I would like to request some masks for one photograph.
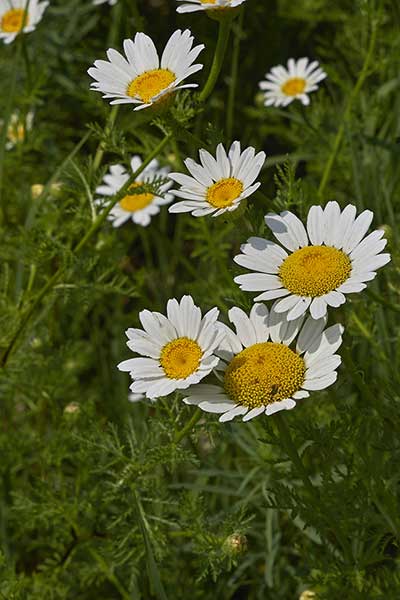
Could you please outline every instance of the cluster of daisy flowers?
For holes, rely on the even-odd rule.
[[[341,359],[337,352],[342,342],[343,326],[339,324],[327,326],[327,307],[335,308],[344,303],[346,294],[362,291],[376,275],[376,270],[390,261],[390,255],[382,252],[387,242],[379,228],[367,235],[374,214],[367,210],[358,215],[354,205],[347,205],[342,211],[337,202],[328,202],[325,207],[312,206],[308,213],[306,226],[291,212],[266,215],[265,219],[278,243],[262,238],[251,237],[241,248],[241,253],[233,260],[252,272],[234,278],[244,291],[263,292],[257,296],[249,315],[236,306],[227,314],[234,330],[218,320],[219,312],[215,307],[202,317],[201,311],[190,296],[167,301],[167,316],[157,312],[142,311],[139,316],[143,329],[127,329],[128,348],[141,356],[129,359],[117,365],[119,369],[130,373],[133,382],[130,388],[134,399],[145,397],[151,400],[168,395],[177,390],[186,390],[183,400],[187,405],[195,405],[207,412],[219,414],[221,423],[240,415],[244,422],[262,414],[270,415],[281,410],[290,410],[314,391],[322,390],[335,383]],[[269,309],[261,300],[274,302]]]
[[[249,271],[233,279],[244,292],[258,292],[249,315],[235,306],[227,314],[233,329],[220,320],[218,308],[213,308],[204,315],[191,296],[168,300],[165,314],[144,310],[138,315],[143,329],[127,329],[128,348],[137,355],[119,364],[117,368],[131,375],[131,400],[147,397],[151,401],[180,390],[185,404],[199,406],[203,411],[219,414],[221,423],[240,416],[244,422],[262,414],[271,415],[278,411],[291,409],[313,391],[323,390],[335,382],[341,359],[337,352],[342,342],[343,327],[339,324],[327,326],[328,311],[345,303],[347,294],[361,292],[376,275],[376,270],[390,261],[390,255],[382,252],[386,244],[382,229],[367,234],[374,214],[367,210],[358,215],[355,206],[349,205],[342,210],[335,201],[324,206],[311,206],[305,224],[294,213],[268,214],[264,218],[276,241],[254,237],[249,238],[233,261]],[[204,148],[199,150],[199,163],[188,157],[184,162],[189,174],[171,173],[154,159],[130,185],[124,196],[111,207],[108,217],[116,228],[129,220],[146,227],[164,204],[170,204],[170,213],[190,212],[195,217],[214,216],[234,211],[261,186],[258,180],[266,155],[252,147],[242,149],[238,140],[227,149],[219,143],[214,156]],[[189,29],[172,33],[160,57],[151,38],[141,32],[123,42],[124,55],[110,47],[106,60],[97,60],[88,71],[93,80],[91,89],[99,92],[112,104],[132,104],[135,111],[162,104],[180,89],[198,87],[185,81],[204,67],[196,61],[205,46],[196,44]],[[295,100],[309,105],[309,96],[327,76],[317,61],[301,58],[272,68],[260,85],[266,106],[285,107]],[[0,0],[0,38],[9,44],[21,33],[33,32],[49,2],[36,0]],[[101,208],[118,193],[141,167],[141,158],[133,155],[129,171],[121,165],[112,165],[96,190],[96,205]],[[203,11],[219,20],[233,15],[246,0],[177,0],[179,14]],[[93,4],[116,4],[118,0],[93,0]],[[177,183],[180,189],[170,189]],[[16,129],[18,139],[23,135]]]

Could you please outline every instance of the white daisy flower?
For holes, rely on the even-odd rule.
[[[8,125],[6,139],[7,137],[5,148],[8,150],[25,141],[26,133],[32,129],[33,124],[34,114],[32,110],[27,113],[25,118],[23,118],[19,111],[15,111],[11,116]],[[4,123],[1,119],[0,126],[3,127]]]
[[[118,104],[131,103],[137,105],[134,110],[138,110],[149,107],[163,98],[179,89],[199,87],[195,84],[182,84],[183,80],[202,69],[203,64],[192,64],[204,48],[204,44],[193,47],[194,38],[189,30],[176,30],[167,43],[160,62],[157,51],[151,38],[143,33],[137,33],[134,40],[126,39],[123,44],[126,58],[114,49],[109,49],[107,53],[108,61],[100,60],[95,61],[94,66],[88,70],[88,74],[97,81],[91,84],[91,89],[104,93],[103,98],[114,98],[109,104]]]
[[[286,68],[281,65],[274,67],[266,75],[267,81],[260,81],[259,86],[264,92],[265,106],[286,106],[296,99],[300,100],[303,105],[308,105],[310,101],[308,94],[318,89],[318,83],[328,76],[320,67],[318,61],[309,62],[309,58],[302,58],[298,60],[289,59]]]
[[[116,4],[118,0],[93,0],[93,4],[96,5],[100,5],[106,3],[107,3],[112,6]]]
[[[160,186],[160,197],[148,192],[136,194],[132,193],[125,196],[113,207],[108,216],[114,227],[119,227],[130,219],[135,223],[144,227],[149,225],[152,217],[160,212],[160,207],[168,204],[174,199],[170,193],[166,193],[173,183],[168,181]],[[103,197],[96,199],[96,204],[100,206],[104,205],[105,197],[115,195],[127,181],[131,175],[121,165],[117,164],[110,167],[109,173],[104,176],[102,185],[96,187],[96,193]],[[158,162],[155,158],[142,172],[135,182],[130,187],[130,191],[141,186],[145,183],[149,183],[160,177],[167,177],[169,171],[168,167],[160,168]],[[134,155],[131,160],[131,172],[133,173],[139,168],[142,163],[141,157]]]
[[[46,1],[41,2],[38,0],[29,0],[29,5],[27,0],[0,0],[0,39],[4,39],[4,43],[8,44],[12,42],[20,32],[27,33],[33,31],[42,18],[44,12],[49,3]]]
[[[189,390],[189,396],[183,400],[187,404],[196,405],[205,411],[221,414],[219,422],[229,421],[240,414],[245,422],[263,413],[270,415],[281,410],[288,410],[295,407],[296,401],[309,396],[309,391],[325,389],[337,380],[336,368],[341,364],[341,357],[335,353],[342,341],[343,326],[336,324],[324,330],[326,319],[313,320],[310,316],[303,325],[304,315],[290,322],[281,313],[277,313],[273,306],[270,313],[264,304],[254,304],[249,317],[240,309],[236,307],[229,310],[229,319],[235,325],[236,333],[223,324],[218,325],[225,333],[225,337],[217,352],[222,359],[218,368],[222,373],[220,385],[200,384]],[[297,337],[296,347],[291,346]]]
[[[243,199],[248,197],[258,189],[260,182],[254,183],[260,172],[265,160],[265,152],[255,153],[255,148],[249,147],[241,153],[240,142],[234,141],[227,154],[223,145],[219,144],[216,151],[216,159],[204,149],[199,150],[201,165],[188,157],[184,162],[192,177],[179,173],[172,173],[168,176],[182,187],[178,190],[174,190],[172,194],[186,199],[172,205],[169,209],[170,213],[190,212],[196,217],[212,214],[215,218],[227,211],[231,212],[237,209]]]
[[[244,3],[247,0],[176,0],[183,3],[177,9],[177,13],[187,13],[199,11],[203,11],[224,10],[237,7]]]
[[[282,246],[268,240],[252,237],[241,248],[241,253],[234,258],[236,263],[255,272],[236,277],[235,281],[244,291],[263,291],[254,301],[282,298],[277,304],[275,310],[279,312],[287,312],[287,320],[294,320],[309,309],[312,317],[317,320],[325,315],[328,307],[338,307],[346,301],[345,294],[362,291],[366,286],[366,282],[375,278],[376,270],[390,261],[390,254],[381,254],[387,243],[383,230],[376,230],[365,237],[373,218],[373,213],[369,210],[365,210],[356,218],[356,207],[348,204],[342,212],[337,202],[328,202],[324,208],[316,205],[310,208],[307,219],[307,231],[302,223],[293,213],[286,211],[280,214],[268,214],[265,218],[266,223]]]
[[[191,296],[184,296],[179,303],[176,299],[170,299],[167,304],[167,317],[157,312],[143,311],[138,315],[145,331],[131,328],[126,331],[128,339],[127,345],[134,352],[140,354],[142,358],[134,358],[121,362],[118,366],[119,370],[129,372],[134,382],[129,389],[136,394],[144,394],[150,399],[166,396],[178,389],[185,389],[203,379],[219,363],[219,358],[214,353],[223,336],[216,323],[219,312],[215,307],[202,318],[200,308],[195,305]]]

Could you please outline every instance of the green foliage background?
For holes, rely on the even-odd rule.
[[[114,7],[95,7],[87,0],[52,1],[36,31],[0,49],[1,112],[35,110],[34,125],[23,143],[0,154],[2,169],[0,232],[0,353],[4,364],[0,371],[0,597],[8,600],[221,599],[291,599],[310,588],[322,599],[398,599],[400,590],[399,539],[399,464],[400,454],[398,229],[400,180],[400,6],[397,0],[248,0],[235,24],[218,85],[204,107],[197,104],[196,93],[180,93],[173,110],[174,120],[120,107],[117,116],[99,94],[90,92],[86,69],[111,46],[121,49],[123,39],[141,29],[152,36],[160,50],[175,28],[191,28],[196,40],[207,45],[200,58],[206,68],[192,80],[205,82],[215,49],[218,24],[200,13],[177,16],[175,0],[122,0]],[[289,207],[304,218],[310,205],[333,199],[375,211],[375,226],[386,225],[392,262],[363,293],[356,295],[329,317],[346,325],[338,383],[327,391],[315,394],[287,415],[287,422],[313,488],[305,487],[300,467],[289,459],[273,417],[222,424],[209,414],[177,445],[173,436],[188,423],[194,412],[177,397],[133,404],[128,401],[129,377],[116,369],[116,364],[129,356],[123,331],[138,324],[138,313],[143,307],[163,312],[168,298],[190,293],[203,310],[218,305],[224,320],[231,305],[251,308],[251,295],[240,292],[232,277],[239,272],[231,259],[250,234],[265,236],[263,214]],[[128,163],[132,152],[146,157],[162,139],[165,130],[174,134],[158,159],[178,171],[186,155],[196,158],[198,146],[189,131],[209,147],[235,139],[267,152],[261,191],[250,199],[246,212],[234,220],[169,215],[165,207],[146,230],[130,223],[115,231],[105,222],[78,254],[75,247],[92,226],[91,197],[110,163]],[[318,58],[329,77],[305,109],[296,103],[284,110],[263,108],[257,85],[268,69],[292,56]],[[326,187],[317,192],[330,158],[335,160]],[[39,199],[31,195],[32,184],[47,184]],[[337,156],[332,155],[339,128],[344,131]],[[62,274],[40,295],[57,270]]]

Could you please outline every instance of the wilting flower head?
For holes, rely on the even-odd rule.
[[[7,44],[11,43],[20,32],[27,33],[33,31],[42,18],[44,11],[49,3],[48,1],[29,0],[29,6],[27,0],[0,0],[0,38]]]
[[[227,10],[238,7],[247,0],[176,0],[183,3],[177,9],[177,13],[187,13],[199,11],[206,11]]]
[[[216,323],[219,312],[215,307],[202,317],[200,308],[195,305],[191,296],[184,296],[179,303],[175,298],[167,302],[167,317],[158,312],[142,311],[139,315],[144,330],[130,328],[126,332],[128,339],[127,345],[134,352],[140,354],[142,358],[134,358],[124,361],[118,365],[119,370],[129,372],[134,382],[129,389],[136,394],[144,394],[151,399],[167,395],[178,389],[184,389],[199,382],[218,364],[219,360],[215,355],[215,351],[223,335],[218,328]]]
[[[289,59],[286,68],[281,65],[272,68],[266,75],[267,81],[261,81],[259,86],[264,92],[265,106],[286,106],[296,99],[300,100],[304,105],[308,105],[310,101],[308,94],[318,89],[318,83],[327,77],[326,73],[320,68],[318,61],[309,62],[309,58],[302,58],[298,60]]]
[[[196,217],[211,214],[216,217],[227,211],[235,211],[239,206],[241,201],[248,197],[258,189],[260,182],[253,183],[259,174],[265,159],[265,152],[255,154],[255,150],[252,146],[241,152],[240,142],[235,141],[231,146],[227,155],[223,144],[218,145],[215,159],[210,153],[203,149],[199,150],[201,165],[189,158],[185,159],[185,164],[192,177],[179,173],[172,173],[168,176],[182,186],[179,190],[174,190],[174,195],[186,199],[172,205],[169,209],[170,213],[189,212]]]
[[[216,353],[223,359],[217,368],[222,371],[222,380],[218,385],[200,384],[190,389],[185,403],[199,406],[203,411],[221,414],[219,421],[228,421],[239,415],[246,421],[264,413],[270,415],[278,411],[293,409],[296,405],[296,401],[308,397],[310,391],[323,389],[333,384],[337,377],[336,369],[341,362],[341,356],[334,354],[341,344],[343,327],[337,324],[324,330],[326,318],[315,320],[309,317],[303,325],[304,315],[290,322],[280,313],[276,313],[274,305],[269,313],[265,304],[254,304],[249,317],[239,308],[232,308],[229,312],[229,319],[235,325],[236,333],[223,324],[218,325],[225,336]],[[296,347],[291,346],[296,339]]]
[[[136,180],[130,187],[126,195],[113,207],[107,218],[112,221],[114,227],[119,227],[130,219],[135,223],[144,226],[150,225],[151,217],[160,212],[160,207],[169,203],[173,200],[173,195],[166,193],[173,183],[168,181],[160,186],[160,196],[154,194],[149,192],[137,193],[129,193],[146,183],[150,183],[161,177],[166,177],[169,171],[168,167],[159,167],[158,161],[154,159],[142,172]],[[102,184],[96,188],[96,193],[103,197],[98,199],[95,202],[100,205],[104,205],[104,197],[115,195],[128,180],[130,176],[122,165],[117,164],[110,167],[109,173],[104,176]],[[139,168],[142,163],[141,157],[134,155],[131,160],[131,172],[133,173]]]
[[[89,75],[97,81],[91,84],[91,89],[104,93],[103,98],[112,99],[110,104],[121,104],[130,103],[137,105],[134,110],[138,110],[149,107],[171,93],[183,88],[197,87],[197,84],[182,84],[183,80],[202,69],[203,64],[192,64],[204,48],[204,44],[193,47],[194,38],[189,30],[177,30],[172,35],[167,43],[160,62],[157,51],[151,38],[143,33],[137,33],[134,40],[126,39],[123,44],[126,58],[114,49],[109,49],[107,53],[108,61],[100,60],[95,61],[94,66],[88,70]]]
[[[255,301],[282,298],[276,305],[275,310],[279,312],[287,312],[287,320],[294,320],[309,309],[312,317],[318,319],[325,315],[328,307],[338,307],[346,301],[345,294],[362,291],[366,286],[366,282],[375,278],[376,270],[390,261],[390,254],[380,254],[388,242],[383,238],[384,230],[376,230],[365,237],[373,218],[373,212],[366,210],[356,217],[356,207],[348,204],[342,212],[337,202],[328,202],[324,208],[316,205],[310,208],[307,219],[307,231],[302,223],[293,213],[286,211],[280,214],[268,214],[265,218],[267,224],[281,245],[262,238],[251,238],[241,248],[241,253],[234,258],[236,263],[255,272],[235,277],[235,282],[239,284],[242,290],[264,292],[255,298]]]

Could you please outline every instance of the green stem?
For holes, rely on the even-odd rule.
[[[238,73],[238,69],[240,50],[240,45],[244,12],[243,7],[242,8],[237,26],[237,31],[234,38],[231,71],[229,85],[226,120],[226,133],[227,143],[232,142],[234,116],[235,96]]]
[[[193,414],[191,418],[181,430],[175,433],[174,440],[174,444],[179,444],[185,436],[189,434],[200,419],[202,415],[203,411],[198,407]]]
[[[0,211],[1,209],[1,200],[3,184],[4,160],[4,156],[8,130],[11,116],[17,80],[17,75],[19,71],[18,66],[22,48],[22,42],[21,38],[23,34],[19,35],[16,41],[16,46],[13,63],[11,67],[12,71],[12,75],[10,83],[4,119],[3,121],[0,140]],[[0,225],[2,220],[0,212]]]
[[[116,589],[117,589],[123,600],[132,600],[131,594],[127,592],[119,580],[116,576],[113,571],[108,565],[103,557],[93,548],[89,548],[89,552],[92,556],[97,562],[102,571],[109,582],[113,584]]]
[[[119,191],[111,200],[109,205],[97,218],[92,224],[86,234],[71,252],[76,256],[82,249],[101,226],[114,206],[126,193],[131,185],[145,168],[161,151],[171,138],[172,134],[168,134],[160,143],[152,153],[146,158],[138,169],[133,173],[129,179]],[[48,292],[52,290],[54,286],[64,272],[65,267],[61,266],[46,283],[25,314],[15,334],[0,361],[0,367],[5,367],[14,348],[18,340],[31,318],[36,309]]]
[[[231,19],[225,19],[219,22],[219,28],[217,45],[212,65],[208,77],[207,81],[199,97],[200,102],[205,102],[212,92],[215,86],[222,67],[230,31],[231,25]]]
[[[100,166],[104,155],[105,149],[105,145],[104,140],[99,142],[93,162],[92,173],[95,173]],[[112,108],[110,112],[106,123],[104,132],[105,136],[109,135],[112,129],[116,119],[119,109],[118,105]]]
[[[335,138],[331,153],[325,167],[318,191],[318,196],[322,198],[341,145],[343,138],[347,121],[349,117],[354,103],[363,85],[368,73],[375,49],[377,34],[377,27],[375,22],[374,22],[367,54],[362,68],[356,83],[348,99],[343,115],[342,121]]]
[[[274,414],[274,421],[276,422],[279,433],[280,439],[288,456],[296,467],[297,471],[300,476],[309,495],[311,501],[317,513],[321,514],[327,522],[327,526],[331,529],[334,525],[334,520],[323,512],[324,508],[321,509],[321,501],[319,491],[312,483],[302,461],[292,438],[290,430],[286,422],[285,416],[282,413]],[[335,535],[342,548],[344,558],[349,561],[351,556],[351,550],[347,541],[337,526],[334,530]]]
[[[157,157],[162,150],[170,140],[173,134],[167,134],[165,137],[155,149],[142,163],[140,167],[135,171],[112,199],[106,209],[99,215],[85,235],[77,245],[73,251],[76,254],[85,246],[88,241],[104,222],[116,203],[124,197],[132,184],[140,174],[153,159]]]
[[[276,422],[279,433],[280,439],[284,447],[287,454],[292,461],[301,477],[305,486],[313,498],[316,497],[316,503],[319,504],[319,496],[318,492],[312,483],[303,464],[293,440],[288,426],[285,419],[285,416],[279,413],[274,416],[274,422]]]

